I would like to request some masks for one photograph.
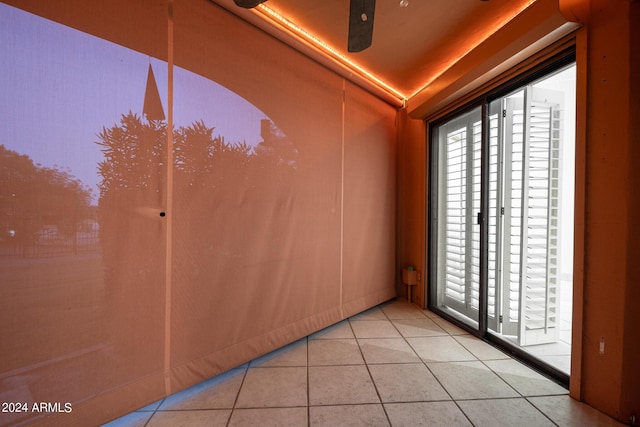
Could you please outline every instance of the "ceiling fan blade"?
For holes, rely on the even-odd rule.
[[[375,0],[350,0],[349,26],[348,43],[348,52],[359,52],[369,47],[372,43],[375,6]]]
[[[267,0],[233,0],[236,5],[243,8],[253,8],[266,1]]]

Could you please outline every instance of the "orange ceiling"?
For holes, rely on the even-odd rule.
[[[532,4],[535,0],[409,0],[408,7],[401,7],[400,0],[377,0],[374,24],[373,42],[371,47],[359,53],[348,53],[347,46],[349,0],[268,0],[251,13],[264,17],[274,12],[323,44],[328,45],[342,60],[366,71],[399,93],[405,98],[409,98],[451,66],[464,55]],[[231,0],[213,0],[234,12],[246,16],[246,11],[235,6]]]

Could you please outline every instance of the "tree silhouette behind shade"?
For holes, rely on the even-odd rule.
[[[239,170],[250,174],[251,169],[266,166],[281,171],[295,169],[297,153],[292,144],[271,124],[269,133],[263,136],[264,140],[255,149],[245,142],[228,142],[222,135],[214,135],[215,128],[206,126],[203,121],[197,121],[188,127],[181,126],[173,132],[174,192],[204,185],[217,188],[225,182],[225,177],[230,174],[237,175]],[[117,193],[135,195],[135,204],[146,205],[155,198],[149,199],[149,190],[164,191],[166,183],[166,154],[167,127],[165,121],[153,120],[145,123],[138,115],[130,112],[122,115],[120,123],[110,128],[104,128],[98,135],[99,140],[95,143],[101,146],[105,159],[97,165],[102,179],[98,186],[100,190],[100,200],[104,202]]]
[[[160,210],[168,209],[173,218],[174,239],[184,242],[215,241],[214,254],[239,254],[245,238],[267,200],[274,200],[274,194],[286,194],[294,179],[297,151],[273,125],[263,126],[263,141],[256,149],[245,142],[229,142],[202,121],[179,127],[173,133],[172,164],[173,180],[167,183],[167,123],[160,120],[147,121],[130,112],[122,115],[119,123],[100,132],[96,142],[101,148],[105,159],[97,166],[101,177],[99,207],[101,241],[108,280],[117,283],[144,280],[162,281],[164,277],[158,266],[164,255],[165,222],[157,215]],[[211,254],[200,251],[186,256],[182,251],[174,251],[173,261],[177,268],[192,262],[202,266],[209,264]],[[166,206],[166,190],[168,185],[172,186],[174,197],[172,206]],[[225,215],[233,215],[237,221],[232,226],[227,223]]]
[[[100,200],[104,202],[119,191],[139,197],[148,196],[148,190],[153,187],[158,188],[164,183],[166,151],[166,123],[160,121],[142,122],[139,116],[130,112],[121,118],[120,124],[109,128],[105,128],[97,135],[99,139],[96,143],[101,147],[105,160],[98,164],[98,172],[102,179],[98,186],[100,190]],[[146,198],[138,201],[143,203],[147,202]]]
[[[83,215],[87,214],[92,196],[89,188],[71,174],[69,169],[65,170],[57,166],[47,167],[35,163],[26,155],[7,149],[4,145],[0,145],[0,244],[11,244],[19,246],[25,254],[30,246],[35,245],[37,234],[46,226],[55,227],[56,235],[75,238],[75,233]]]

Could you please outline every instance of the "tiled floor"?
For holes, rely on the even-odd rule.
[[[593,409],[569,398],[565,389],[434,314],[402,301],[393,301],[369,310],[239,367],[114,421],[107,427],[212,426],[530,426],[614,426],[616,422]]]

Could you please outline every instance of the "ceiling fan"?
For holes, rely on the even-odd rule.
[[[348,52],[359,52],[371,46],[373,34],[373,26],[376,0],[350,0],[349,26],[348,43]]]
[[[350,0],[349,24],[348,41],[348,52],[360,52],[371,46],[373,34],[373,26],[376,0]],[[268,0],[233,0],[236,5],[243,8],[253,8]]]

